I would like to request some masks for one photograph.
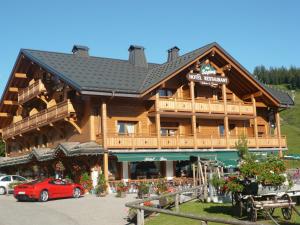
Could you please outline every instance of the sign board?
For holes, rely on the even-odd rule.
[[[216,75],[217,73],[215,69],[209,64],[202,64],[200,68],[200,73],[190,73],[187,75],[187,79],[191,81],[194,81],[199,83],[202,85],[207,86],[216,87],[219,85],[223,84],[227,85],[229,81],[227,77],[219,76]]]

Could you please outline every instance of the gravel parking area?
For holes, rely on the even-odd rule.
[[[134,200],[137,194],[131,195],[127,195],[126,198],[117,198],[112,194],[102,198],[96,197],[91,195],[87,195],[78,199],[68,199],[52,200],[45,203],[35,202],[17,202],[11,195],[7,196],[0,196],[0,225],[51,225],[55,224],[68,225],[126,225],[130,224],[126,220],[128,210],[125,206],[126,202]]]

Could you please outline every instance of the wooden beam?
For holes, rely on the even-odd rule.
[[[18,102],[16,101],[8,100],[4,100],[3,103],[5,105],[18,105]]]
[[[265,108],[269,107],[268,106],[262,102],[257,102],[256,105],[256,107]]]
[[[258,97],[262,95],[262,92],[260,91],[257,92],[245,95],[241,98],[244,100],[249,99],[253,96],[254,97]]]
[[[258,127],[257,116],[256,105],[256,101],[254,95],[251,95],[251,100],[253,105],[254,121],[254,133],[256,146],[257,150],[259,148],[258,143]]]
[[[68,122],[76,129],[79,134],[83,133],[82,132],[81,128],[80,128],[74,120],[70,118],[69,119],[67,118],[63,119]]]
[[[19,89],[16,87],[9,87],[9,92],[18,93]]]
[[[278,111],[275,112],[276,127],[276,131],[278,139],[279,145],[279,153],[278,151],[279,157],[282,157],[283,156],[282,151],[281,135],[281,128],[280,119],[280,115]]]
[[[15,73],[15,78],[19,78],[26,79],[27,78],[27,74],[23,73]]]
[[[4,112],[0,112],[0,117],[12,117],[12,115],[8,113]]]

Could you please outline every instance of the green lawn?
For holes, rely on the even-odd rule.
[[[289,149],[288,153],[300,153],[300,90],[298,90],[297,92],[296,90],[295,102],[295,106],[282,112],[281,111],[282,124],[281,131],[282,129],[282,134],[287,136],[288,149]],[[282,85],[277,88],[286,89],[283,85]]]
[[[227,218],[232,218],[233,212],[231,204],[224,204],[206,203],[202,203],[197,201],[195,202],[191,202],[180,205],[180,211],[190,213],[197,215],[204,215],[212,217]],[[198,225],[201,223],[198,221],[162,214],[150,218],[146,221],[146,225]],[[280,209],[275,209],[274,215],[277,221],[280,221],[280,224],[286,224],[286,225],[290,224],[299,225],[300,217],[293,214],[292,220],[289,222],[284,221],[282,218],[281,211]],[[209,222],[209,225],[217,225],[218,223]],[[259,220],[263,221],[264,218],[260,215]],[[272,224],[271,221],[268,220],[268,223]],[[296,207],[300,210],[300,206]],[[295,222],[298,221],[298,223]]]

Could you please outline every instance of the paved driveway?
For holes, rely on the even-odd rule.
[[[99,198],[94,196],[88,195],[79,199],[69,199],[53,200],[45,203],[35,202],[18,202],[11,196],[0,196],[0,225],[52,225],[56,224],[65,225],[123,225],[128,224],[125,218],[126,218],[128,210],[124,205],[126,202],[134,200],[137,194],[133,195],[129,195],[125,198],[116,198],[113,194],[103,198]]]

